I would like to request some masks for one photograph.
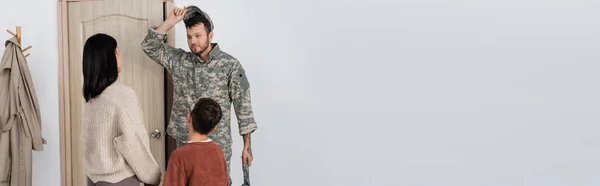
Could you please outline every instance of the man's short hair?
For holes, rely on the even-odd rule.
[[[201,134],[207,135],[220,121],[222,117],[222,111],[220,105],[215,101],[209,98],[201,98],[195,105],[191,113],[193,130]]]
[[[209,33],[212,31],[212,25],[210,20],[200,12],[192,12],[189,18],[184,20],[184,21],[186,28],[191,28],[201,23],[203,24],[208,34]]]

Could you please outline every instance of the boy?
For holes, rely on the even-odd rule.
[[[181,147],[176,149],[170,156],[168,166],[163,184],[165,186],[229,186],[228,172],[224,155],[219,145],[208,138],[207,134],[215,130],[217,125],[222,117],[222,113],[221,108],[217,102],[209,98],[201,98],[195,105],[192,111],[188,116],[189,137],[189,141]]]

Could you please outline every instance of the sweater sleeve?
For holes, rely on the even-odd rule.
[[[187,179],[185,175],[185,172],[182,165],[181,165],[179,160],[175,154],[172,154],[170,158],[169,159],[168,165],[163,183],[163,186],[178,186],[187,185],[186,181]]]
[[[230,185],[229,172],[228,168],[227,167],[227,163],[224,157],[225,157],[222,151],[220,151],[220,155],[222,156],[219,156],[221,159],[223,163],[221,163],[225,166],[222,166],[221,170],[222,170],[223,179],[225,182],[224,186],[225,185]],[[221,150],[220,148],[219,150]]]
[[[143,117],[141,109],[136,96],[131,96],[132,98],[125,100],[117,113],[117,120],[121,135],[114,139],[114,144],[117,151],[125,160],[134,172],[140,181],[147,184],[158,185],[161,179],[161,174],[159,166],[155,160],[150,150],[149,142],[149,138],[143,123]]]

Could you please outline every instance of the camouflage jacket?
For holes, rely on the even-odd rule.
[[[157,32],[155,26],[150,28],[147,35],[141,44],[144,51],[149,57],[164,67],[172,76],[174,89],[173,106],[170,118],[170,122],[167,128],[167,133],[179,141],[184,141],[188,140],[189,130],[187,126],[187,116],[191,111],[197,101],[201,98],[209,98],[213,99],[219,103],[222,109],[223,114],[220,122],[217,126],[216,131],[209,133],[209,137],[219,144],[228,146],[232,143],[231,132],[231,104],[233,103],[240,133],[242,135],[253,132],[257,127],[253,115],[249,83],[243,68],[238,60],[225,52],[221,51],[218,44],[213,43],[213,48],[209,55],[209,60],[206,62],[192,52],[188,52],[181,49],[172,47],[165,43],[166,39],[166,33]]]

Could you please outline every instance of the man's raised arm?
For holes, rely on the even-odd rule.
[[[153,26],[148,29],[148,33],[142,42],[141,46],[143,50],[151,59],[155,61],[161,65],[165,68],[171,73],[174,68],[173,64],[175,59],[185,52],[184,50],[170,46],[165,42],[167,37],[167,31],[171,29],[175,25],[182,20],[185,14],[186,7],[182,8],[184,9],[176,8],[170,13],[168,17],[159,27]]]

